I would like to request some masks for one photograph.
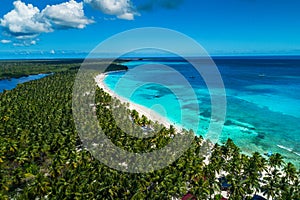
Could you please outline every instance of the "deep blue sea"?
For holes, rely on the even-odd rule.
[[[233,58],[215,58],[214,60],[222,77],[226,89],[227,105],[227,111],[225,123],[221,135],[219,139],[219,143],[223,143],[229,138],[233,139],[236,144],[246,153],[250,154],[257,151],[263,154],[269,152],[277,152],[282,154],[285,160],[291,162],[300,167],[300,59],[292,57],[269,57],[265,58],[257,57],[251,57]],[[156,111],[170,119],[173,123],[180,124],[189,129],[193,129],[196,134],[205,136],[211,119],[211,100],[207,87],[200,74],[197,73],[191,65],[184,60],[170,59],[152,59],[135,61],[131,61],[123,64],[129,67],[128,72],[120,72],[110,73],[105,80],[105,83],[113,90],[120,95],[125,97],[136,103],[143,105]],[[187,80],[194,90],[199,108],[199,112],[194,110],[195,101],[190,100],[189,96],[184,96],[185,88],[182,84],[176,77],[173,72],[166,69],[160,69],[155,67],[142,71],[137,70],[137,73],[129,73],[144,64],[161,65],[166,65],[180,73]],[[172,85],[167,87],[161,84],[157,84],[157,80],[163,80],[168,79],[172,80]],[[181,118],[183,112],[188,114],[189,118],[183,122]],[[180,96],[174,94],[173,89],[179,89],[181,92]],[[153,83],[142,83],[141,80],[148,80],[152,79]],[[190,126],[196,122],[198,126]],[[140,79],[143,75],[146,79]]]
[[[37,75],[31,75],[18,78],[17,78],[6,79],[0,80],[0,92],[3,92],[3,90],[11,90],[13,89],[19,84],[33,80],[39,79],[44,77],[48,75],[46,74],[39,74]]]

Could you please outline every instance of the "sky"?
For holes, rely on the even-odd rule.
[[[135,28],[150,27],[168,28],[185,34],[196,41],[211,55],[300,55],[300,0],[294,0],[75,0],[45,0],[41,1],[35,0],[1,0],[0,11],[0,59],[23,58],[74,57],[84,57],[100,43],[110,37],[121,32]]]

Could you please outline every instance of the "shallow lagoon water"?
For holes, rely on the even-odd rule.
[[[215,61],[223,79],[225,86],[227,98],[227,113],[224,127],[219,139],[219,143],[223,143],[229,138],[233,139],[236,144],[246,153],[252,154],[256,150],[262,154],[271,151],[281,153],[286,161],[293,162],[299,169],[300,165],[300,69],[300,60],[279,59],[255,59],[251,60],[247,59],[220,59]],[[123,72],[110,73],[105,80],[105,83],[113,90],[122,76],[124,80],[121,87],[115,92],[134,102],[153,109],[174,122],[182,125],[189,129],[193,129],[196,134],[205,136],[210,120],[211,107],[209,93],[200,75],[195,73],[191,65],[184,61],[172,60],[165,61],[161,60],[149,60],[147,61],[132,61],[125,64],[129,67],[129,71],[143,64],[163,64],[172,67],[182,74],[188,80],[197,96],[197,101],[191,100],[188,96],[184,96],[185,88],[174,80],[174,84],[170,87],[166,87],[158,84],[147,84],[137,88],[140,83],[139,76],[152,76],[155,83],[155,79],[163,79],[167,77],[172,78],[170,72],[162,70],[149,70],[142,73],[144,74],[127,75]],[[182,92],[180,98],[172,92],[172,88],[181,88]],[[199,112],[195,113],[195,102],[199,107]],[[185,113],[186,117],[184,123],[182,120],[182,113]],[[198,126],[189,126],[196,123]]]
[[[21,84],[30,81],[39,79],[44,77],[48,75],[49,74],[39,74],[37,75],[31,75],[18,78],[13,78],[0,80],[0,92],[3,92],[3,90],[11,90],[15,88],[18,84]]]

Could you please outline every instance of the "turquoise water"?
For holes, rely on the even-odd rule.
[[[219,139],[219,143],[224,143],[228,138],[232,138],[239,147],[246,153],[252,153],[256,151],[263,153],[271,151],[280,153],[284,156],[285,160],[295,163],[300,168],[300,70],[300,60],[291,59],[216,59],[215,61],[223,79],[225,85],[227,100],[227,113],[224,127]],[[104,82],[113,90],[120,95],[125,97],[136,103],[143,105],[156,111],[170,119],[173,123],[180,124],[189,129],[193,129],[196,134],[205,136],[211,119],[211,105],[209,93],[204,82],[201,77],[188,63],[178,60],[166,60],[131,61],[125,64],[129,67],[129,72],[118,72],[109,74]],[[135,73],[129,73],[143,64],[151,64],[155,65],[164,64],[180,72],[189,83],[196,95],[196,99],[191,98],[189,89],[179,81],[172,70],[158,69],[154,67],[149,69]],[[167,86],[162,84],[156,84],[158,80],[169,80],[172,84]],[[152,81],[155,82],[154,84],[144,84]],[[141,82],[147,80],[143,85]],[[185,115],[184,120],[182,115]]]
[[[11,90],[15,88],[18,84],[21,84],[32,80],[36,80],[44,77],[48,75],[49,74],[40,74],[36,75],[31,75],[18,78],[14,78],[8,79],[0,80],[0,92],[3,92],[3,90]]]

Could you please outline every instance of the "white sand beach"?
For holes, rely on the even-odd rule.
[[[158,113],[148,108],[141,105],[135,103],[117,94],[110,89],[108,87],[104,82],[104,80],[107,75],[107,73],[102,73],[95,77],[95,80],[97,84],[97,85],[110,95],[118,99],[123,103],[129,103],[129,109],[131,110],[135,109],[139,114],[140,116],[145,115],[146,117],[154,122],[156,122],[156,121],[161,124],[168,128],[172,125],[176,128],[177,131],[184,129],[178,125],[176,125],[168,120],[167,118],[162,116]],[[206,159],[204,161],[205,165],[209,165],[209,156],[205,155]],[[227,192],[223,191],[221,193],[224,197],[229,198],[229,196]],[[225,172],[221,171],[218,175],[218,177],[222,177],[223,176]],[[267,197],[261,192],[256,193],[263,197]],[[266,172],[263,172],[262,177],[266,177]],[[210,148],[212,149],[214,145],[210,143]],[[282,169],[280,172],[283,173]],[[209,154],[209,150],[207,153]]]
[[[163,125],[168,128],[172,125],[178,130],[176,131],[181,131],[182,129],[183,128],[178,125],[176,125],[170,121],[165,117],[162,116],[158,113],[146,107],[135,103],[117,94],[110,89],[108,87],[104,82],[104,80],[107,75],[106,73],[101,73],[95,77],[95,82],[96,80],[97,85],[110,95],[118,99],[123,103],[129,103],[129,109],[131,110],[135,110],[139,113],[140,117],[143,115],[147,117],[149,119],[154,122],[158,122],[158,123]]]

